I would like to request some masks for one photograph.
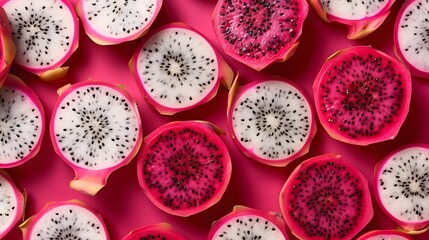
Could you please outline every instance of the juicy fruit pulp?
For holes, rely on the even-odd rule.
[[[225,81],[225,85],[229,86],[232,79],[232,72],[221,57],[210,44],[207,39],[195,30],[181,23],[172,23],[159,28],[144,38],[141,44],[137,49],[130,63],[130,68],[149,103],[162,114],[172,114],[193,108],[206,102],[212,99],[216,94],[221,81]]]
[[[95,213],[84,204],[75,200],[68,201],[49,203],[37,214],[31,217],[20,226],[23,233],[23,240],[37,240],[60,239],[76,239],[109,240],[108,234],[101,216]]]
[[[34,157],[40,149],[45,126],[45,119],[43,106],[34,91],[24,84],[21,79],[9,74],[5,83],[0,89],[0,168],[8,168],[20,165]]]
[[[159,12],[162,4],[162,0],[135,0],[131,1],[123,0],[112,1],[84,0],[77,0],[76,10],[83,24],[86,34],[95,42],[101,45],[119,44],[126,41],[130,41],[141,37],[149,28],[155,19]]]
[[[402,7],[397,17],[395,25],[394,42],[395,52],[401,60],[408,64],[409,67],[412,74],[420,77],[429,78],[429,51],[428,47],[429,41],[428,35],[429,27],[428,22],[429,0],[408,0]]]
[[[214,126],[206,122],[194,121],[170,122],[159,128],[146,137],[138,158],[137,172],[140,184],[148,198],[159,208],[168,213],[180,216],[188,216],[203,211],[219,201],[225,191],[231,176],[231,160],[227,148],[215,132]]]
[[[71,183],[71,187],[93,195],[104,185],[109,174],[114,170],[128,163],[135,155],[140,146],[142,139],[140,116],[134,101],[123,89],[114,85],[95,81],[87,81],[70,86],[61,93],[52,116],[51,127],[51,136],[56,153],[62,158],[75,170],[76,178]]]
[[[373,210],[367,181],[363,175],[346,162],[341,156],[332,154],[315,157],[305,161],[295,169],[289,177],[280,194],[280,202],[281,210],[287,224],[295,235],[301,239],[350,239],[354,236],[370,221],[373,216]]]
[[[381,207],[384,212],[402,228],[406,231],[419,231],[429,226],[429,193],[429,145],[419,144],[405,146],[386,157],[378,166],[376,172],[375,181],[377,185],[376,190],[376,198]]]
[[[340,51],[331,56],[325,63],[319,73],[313,85],[317,112],[322,125],[333,138],[347,143],[359,145],[366,145],[392,139],[396,136],[408,113],[411,96],[411,77],[407,68],[395,59],[379,51],[367,46],[357,46]]]
[[[412,238],[408,235],[398,230],[376,230],[365,233],[361,236],[356,239],[358,240],[412,240]]]
[[[292,82],[285,80],[276,79],[265,81],[256,81],[241,88],[234,86],[230,92],[229,101],[231,102],[228,113],[228,121],[231,133],[240,148],[249,156],[254,159],[266,164],[276,166],[284,166],[293,160],[303,155],[308,152],[310,144],[316,132],[316,126],[311,107],[308,100],[301,90]]]
[[[219,0],[213,13],[213,24],[215,33],[226,54],[247,65],[257,70],[261,70],[274,62],[284,61],[292,55],[296,49],[303,25],[308,13],[308,5],[306,1],[302,0],[276,0],[278,1],[252,0],[239,1],[237,0]]]
[[[147,226],[142,227],[138,229],[134,230],[122,239],[123,240],[157,240],[155,239],[164,240],[186,240],[186,238],[182,236],[178,233],[173,230],[170,224],[166,223],[157,223],[159,224],[155,224]]]
[[[11,25],[13,40],[17,49],[15,63],[28,71],[36,74],[45,80],[52,80],[64,76],[67,71],[67,67],[60,68],[76,49],[78,45],[78,21],[72,5],[66,0],[55,1],[39,0],[8,0],[2,2],[2,6],[5,10],[8,16]]]
[[[24,205],[25,203],[23,194],[19,191],[8,174],[0,169],[0,232],[0,240],[14,227],[17,222],[21,220],[24,210]]]

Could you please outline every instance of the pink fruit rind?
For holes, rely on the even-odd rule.
[[[6,79],[12,64],[13,60],[15,56],[16,49],[12,38],[10,26],[6,13],[3,8],[0,7],[0,50],[1,54],[0,59],[0,88]]]
[[[141,29],[137,32],[127,37],[118,38],[114,38],[102,35],[98,32],[90,25],[85,16],[85,13],[83,3],[84,0],[77,0],[76,7],[76,13],[80,18],[85,31],[89,38],[94,42],[100,45],[112,45],[119,44],[125,42],[134,40],[139,38],[146,34],[149,29],[156,18],[160,10],[164,0],[158,0],[155,8],[153,16],[149,19],[145,27]]]
[[[299,31],[293,39],[288,47],[284,47],[276,54],[269,58],[264,61],[256,61],[248,60],[238,54],[232,49],[228,47],[229,43],[224,40],[221,36],[221,31],[219,21],[217,14],[222,6],[223,1],[219,0],[216,5],[214,10],[212,16],[213,27],[216,34],[218,40],[226,53],[233,58],[238,61],[258,71],[260,71],[264,69],[270,65],[276,62],[283,62],[290,58],[295,52],[298,46],[302,32],[303,26],[308,14],[308,9],[309,7],[307,1],[299,1],[301,10],[300,13],[302,14],[300,18],[301,22],[297,23],[302,25],[299,27]]]
[[[8,173],[2,170],[0,170],[0,175],[7,180],[12,187],[12,188],[17,201],[16,212],[16,214],[14,218],[9,227],[4,230],[6,231],[0,232],[0,239],[4,239],[3,238],[18,222],[22,220],[24,212],[25,204],[25,195],[20,191],[19,191],[17,187]]]
[[[311,4],[317,15],[325,21],[329,23],[330,22],[335,22],[340,23],[346,25],[348,29],[347,38],[353,40],[359,39],[367,36],[376,30],[384,21],[390,13],[390,9],[393,4],[396,0],[388,0],[388,2],[383,9],[380,10],[376,15],[355,20],[345,19],[336,16],[328,13],[324,10],[322,4],[321,6],[320,0],[309,0],[310,6]]]
[[[412,240],[412,239],[409,235],[402,232],[398,230],[374,230],[366,233],[365,233],[356,239],[357,240],[366,240],[372,237],[375,237],[381,235],[385,235],[393,237],[401,237],[408,240]]]
[[[46,204],[45,205],[42,210],[41,210],[36,214],[32,216],[26,220],[19,226],[22,232],[23,236],[23,240],[31,240],[30,238],[35,225],[45,214],[51,210],[57,208],[55,207],[68,206],[76,206],[81,207],[87,210],[93,214],[98,220],[102,225],[103,229],[106,230],[106,240],[109,240],[109,236],[107,232],[105,224],[103,219],[99,213],[97,213],[82,202],[78,200],[74,199],[73,200],[53,202],[50,202]]]
[[[31,100],[34,105],[40,112],[41,123],[40,128],[41,133],[40,137],[34,145],[32,150],[25,156],[21,159],[17,161],[9,163],[0,163],[0,168],[10,168],[15,167],[24,163],[33,158],[37,154],[41,147],[43,137],[45,129],[45,115],[43,106],[35,92],[28,86],[19,78],[11,74],[8,74],[3,86],[7,86],[18,90],[22,92]]]
[[[160,27],[152,31],[148,34],[144,36],[141,42],[137,48],[133,56],[129,62],[129,67],[132,74],[137,83],[141,92],[142,92],[145,99],[148,103],[162,115],[172,115],[182,111],[186,111],[201,105],[209,101],[216,96],[218,89],[220,85],[227,89],[231,87],[233,77],[233,73],[231,69],[222,56],[218,51],[213,45],[207,37],[202,34],[197,30],[191,27],[184,23],[178,22],[173,22]],[[198,102],[192,105],[184,107],[174,108],[167,106],[161,104],[151,97],[149,93],[145,88],[141,82],[144,80],[140,78],[138,70],[138,63],[139,55],[142,49],[148,40],[154,35],[161,31],[170,28],[177,28],[189,30],[195,32],[208,42],[212,48],[216,56],[218,73],[217,80],[215,84],[208,94],[202,99]]]
[[[171,225],[169,223],[163,222],[165,223],[159,223],[151,225],[141,227],[131,231],[128,235],[127,235],[121,240],[140,240],[144,235],[149,234],[157,235],[161,234],[166,237],[167,240],[186,240],[186,238],[181,235],[173,229]]]
[[[394,51],[396,55],[401,61],[407,65],[410,70],[412,75],[424,78],[429,78],[429,71],[426,71],[419,69],[411,64],[406,58],[403,53],[399,45],[399,36],[398,32],[400,27],[399,25],[403,15],[404,15],[410,5],[416,2],[418,0],[407,0],[402,6],[397,16],[394,27]]]
[[[50,135],[54,150],[75,172],[75,178],[70,183],[71,188],[90,195],[95,195],[100,189],[106,185],[107,179],[112,172],[128,164],[137,154],[143,140],[142,133],[142,124],[137,105],[135,101],[122,85],[116,85],[109,83],[89,79],[89,80],[80,82],[72,85],[66,85],[58,90],[59,97],[53,109],[58,109],[62,101],[68,94],[81,87],[95,85],[110,88],[121,93],[125,99],[129,102],[132,109],[136,116],[138,123],[138,132],[135,145],[126,158],[125,158],[116,165],[108,168],[93,170],[86,169],[76,165],[65,156],[59,147],[55,135],[54,127],[56,116],[56,111],[53,112],[50,124]]]
[[[296,83],[292,81],[279,77],[273,77],[269,79],[269,80],[282,81],[287,83],[291,85],[301,92],[305,99],[309,104],[311,114],[310,127],[310,131],[307,139],[303,147],[298,151],[292,155],[285,158],[275,160],[262,158],[254,153],[253,150],[245,147],[241,144],[234,130],[233,125],[232,115],[233,109],[237,103],[238,100],[242,94],[258,85],[267,81],[267,80],[256,80],[250,83],[243,86],[239,86],[237,78],[234,82],[229,92],[228,99],[227,117],[228,121],[227,122],[230,132],[232,138],[240,150],[246,155],[250,158],[267,165],[279,167],[283,167],[285,166],[294,160],[304,155],[309,152],[310,145],[317,131],[315,116],[313,107],[310,100],[300,86]]]
[[[429,153],[429,144],[419,143],[415,143],[413,144],[408,144],[400,147],[395,150],[389,154],[381,161],[377,164],[375,168],[374,183],[376,183],[374,193],[375,191],[375,198],[378,204],[384,213],[392,220],[403,230],[408,233],[412,234],[416,234],[427,231],[429,227],[429,219],[425,221],[419,222],[412,222],[403,221],[397,218],[390,213],[384,206],[381,199],[378,187],[378,182],[379,184],[382,169],[385,164],[389,162],[394,155],[403,150],[413,147],[417,147],[427,149]]]
[[[294,170],[289,176],[286,182],[281,190],[279,199],[281,212],[285,220],[286,224],[297,238],[302,239],[323,240],[323,237],[318,237],[312,238],[308,237],[306,233],[297,225],[293,218],[289,213],[289,202],[288,193],[293,189],[293,185],[296,177],[302,169],[305,169],[310,166],[322,162],[337,162],[344,166],[351,172],[353,172],[353,175],[357,176],[363,188],[364,195],[363,200],[361,211],[361,218],[358,225],[353,228],[343,239],[350,239],[363,229],[370,221],[373,217],[374,213],[372,206],[371,198],[367,180],[361,172],[357,170],[352,166],[340,155],[331,153],[314,157],[304,161],[297,167]]]
[[[232,167],[231,161],[228,150],[222,140],[218,135],[221,130],[216,126],[208,122],[202,121],[188,120],[186,121],[176,121],[165,124],[146,136],[143,142],[142,149],[139,153],[137,164],[137,173],[140,186],[145,194],[153,204],[163,211],[175,216],[187,217],[208,209],[219,201],[222,197],[228,186],[231,177]],[[144,156],[147,155],[149,145],[162,133],[170,129],[174,129],[175,128],[188,128],[195,129],[208,135],[215,140],[218,144],[217,146],[224,155],[227,154],[227,160],[223,167],[224,171],[224,177],[221,186],[213,196],[212,198],[202,204],[191,208],[175,210],[164,206],[154,195],[145,183],[145,177],[142,170],[144,165]]]
[[[220,228],[225,224],[231,220],[238,217],[247,216],[251,215],[254,216],[258,216],[266,219],[273,223],[281,232],[284,236],[286,240],[288,239],[288,237],[285,226],[285,223],[280,213],[269,211],[265,211],[244,206],[240,205],[237,205],[233,207],[232,211],[218,220],[213,222],[207,238],[209,240],[215,239],[214,236],[219,228]]]
[[[384,53],[369,46],[356,46],[340,50],[331,55],[326,61],[317,76],[313,86],[313,90],[315,98],[316,111],[319,117],[321,124],[332,138],[351,144],[364,146],[375,143],[394,139],[399,131],[408,114],[410,105],[412,88],[411,85],[411,76],[407,67],[395,59]],[[323,113],[320,107],[321,102],[319,97],[321,90],[320,86],[324,75],[329,68],[341,60],[344,56],[364,53],[369,52],[376,53],[389,60],[395,65],[398,72],[400,73],[404,80],[402,85],[404,88],[404,103],[399,114],[397,116],[396,122],[388,128],[384,128],[384,131],[376,137],[358,138],[352,139],[337,132],[332,130],[328,121],[328,119],[322,117]]]

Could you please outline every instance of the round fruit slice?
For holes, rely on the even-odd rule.
[[[26,220],[20,227],[23,233],[23,240],[71,239],[109,240],[108,232],[100,215],[94,212],[81,202],[76,200],[69,201],[48,203],[40,212]]]
[[[45,117],[43,107],[38,97],[32,89],[25,85],[23,81],[17,77],[9,74],[4,84],[0,89],[0,168],[8,168],[20,165],[34,157],[40,149],[44,132],[45,124]]]
[[[325,62],[314,83],[313,88],[318,116],[324,128],[334,139],[356,145],[367,145],[395,138],[408,113],[411,96],[411,76],[406,66],[382,52],[367,46],[356,46],[336,52]]]
[[[357,170],[346,162],[341,156],[333,154],[328,154],[309,159],[300,164],[291,174],[282,189],[280,195],[280,205],[282,213],[286,223],[294,234],[299,238],[308,240],[319,239],[351,239],[370,221],[373,216],[373,211],[367,179]]]
[[[272,63],[284,61],[293,55],[298,45],[304,22],[308,13],[308,3],[304,0],[263,1],[255,0],[248,1],[234,0],[219,0],[215,8],[212,16],[214,31],[225,53],[237,60],[259,71],[265,68]]]
[[[96,44],[105,45],[118,44],[124,42],[133,40],[138,38],[145,34],[155,19],[159,12],[162,4],[162,0],[107,1],[91,0],[78,0],[76,6],[76,11],[82,22],[86,33]]]
[[[412,232],[425,231],[429,224],[429,145],[423,144],[415,144],[411,145],[407,145],[391,153],[379,163],[375,173],[376,193],[375,195],[378,202],[383,211],[404,230],[408,232]]]
[[[285,228],[285,224],[280,214],[271,212],[267,212],[242,206],[235,206],[232,212],[223,217],[217,221],[214,222],[210,230],[208,240],[233,240],[250,239],[273,240],[287,240],[288,238]]]
[[[136,154],[142,142],[142,130],[140,118],[136,104],[130,95],[121,86],[95,81],[85,81],[72,85],[68,85],[59,90],[60,96],[55,106],[51,120],[50,133],[56,153],[69,165],[75,170],[75,179],[71,181],[70,187],[79,191],[92,195],[96,194],[106,183],[108,176],[115,170],[129,163]]]
[[[189,216],[200,212],[210,207],[220,200],[226,189],[231,176],[231,161],[227,148],[215,131],[222,131],[210,123],[198,121],[179,121],[166,124],[157,129],[146,137],[142,149],[139,154],[137,167],[138,179],[143,190],[149,199],[160,209],[168,213],[179,216]]]
[[[412,240],[412,238],[408,235],[400,231],[396,230],[374,230],[364,234],[357,238],[357,240]]]
[[[323,0],[308,0],[318,15],[327,22],[336,22],[348,26],[348,32],[347,37],[350,39],[359,39],[368,35],[377,29],[384,21],[390,13],[390,8],[396,0],[343,0],[339,1]]]
[[[394,31],[394,50],[399,59],[400,59],[408,65],[412,74],[419,77],[429,78],[429,50],[428,46],[429,42],[428,34],[429,30],[428,19],[429,5],[429,1],[425,0],[409,0],[405,2],[397,16]]]
[[[155,224],[147,226],[142,227],[134,230],[127,235],[122,240],[153,240],[157,239],[162,240],[185,240],[187,239],[172,229],[171,225],[168,223],[157,223],[159,224]]]
[[[9,21],[6,13],[3,8],[0,8],[0,87],[2,86],[7,77],[13,61],[15,56],[16,52],[15,46],[13,42],[11,30]]]
[[[0,232],[0,240],[22,219],[25,205],[25,199],[23,194],[19,191],[10,177],[6,172],[0,170]]]
[[[229,93],[228,124],[233,138],[241,150],[251,158],[268,165],[277,166],[284,166],[293,160],[307,153],[311,142],[316,132],[316,126],[311,107],[308,99],[297,85],[290,81],[282,79],[276,79],[264,81],[255,81],[242,87],[235,82]]]
[[[2,0],[0,4],[6,12],[11,25],[13,40],[17,50],[15,59],[15,63],[25,70],[38,75],[44,80],[53,80],[64,76],[68,70],[68,67],[61,67],[78,47],[79,30],[78,19],[71,3],[67,0],[48,1],[46,0]]]

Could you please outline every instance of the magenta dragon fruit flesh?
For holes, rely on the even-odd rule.
[[[172,228],[172,226],[168,223],[165,222],[163,223],[154,224],[150,225],[141,227],[132,231],[126,236],[121,240],[178,240],[186,240],[186,238]]]

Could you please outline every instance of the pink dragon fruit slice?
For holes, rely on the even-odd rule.
[[[375,188],[375,196],[377,201],[384,213],[400,226],[404,231],[416,234],[426,231],[429,225],[429,177],[429,145],[425,144],[411,144],[402,147],[392,152],[379,163],[376,169],[374,182],[377,184]]]
[[[394,49],[396,54],[403,62],[407,64],[410,70],[413,75],[429,79],[429,50],[426,46],[429,44],[428,29],[428,21],[429,1],[425,0],[409,0],[405,2],[397,16],[394,31]]]
[[[208,39],[196,30],[182,23],[173,23],[160,27],[144,37],[140,45],[129,63],[130,69],[142,91],[145,98],[159,113],[166,115],[171,115],[176,113],[194,108],[207,102],[213,98],[216,94],[220,84],[229,89],[232,82],[233,75],[232,71],[222,57],[211,44]]]
[[[285,224],[283,219],[279,213],[267,212],[242,206],[235,206],[231,212],[220,219],[214,222],[211,227],[207,240],[228,240],[232,239],[236,240],[247,239],[254,239],[287,240],[288,238],[285,228]]]
[[[154,131],[146,137],[138,157],[137,170],[139,182],[144,192],[154,205],[169,214],[186,217],[200,212],[210,207],[219,201],[227,188],[231,175],[231,161],[228,150],[222,140],[216,133],[222,131],[208,122],[196,121],[178,121],[165,124]]]
[[[173,229],[172,226],[168,223],[159,223],[157,224],[150,225],[148,226],[144,226],[140,228],[134,230],[127,235],[121,240],[143,240],[147,239],[148,240],[152,239],[157,240],[155,239],[170,240],[185,240],[187,239]]]
[[[285,166],[295,159],[307,153],[311,142],[316,133],[316,125],[312,108],[308,99],[297,84],[287,80],[279,78],[274,78],[266,81],[255,81],[242,87],[236,81],[229,93],[228,120],[228,124],[232,137],[240,149],[249,157],[267,165],[278,166]]]
[[[390,13],[390,8],[396,0],[352,0],[342,1],[320,0],[309,0],[309,2],[320,17],[327,22],[335,22],[346,25],[348,28],[347,38],[353,40],[362,38],[370,34],[378,28],[384,21]]]
[[[49,1],[47,0],[1,0],[0,4],[6,12],[11,25],[13,40],[16,47],[16,55],[14,63],[27,71],[38,75],[43,80],[50,81],[64,76],[68,72],[68,67],[62,66],[69,58],[78,46],[79,30],[78,19],[73,7],[68,0]]]
[[[213,12],[212,20],[215,33],[222,47],[226,54],[248,66],[258,71],[262,70],[274,62],[281,62],[286,60],[293,55],[298,45],[304,22],[308,13],[308,3],[304,0],[270,1],[244,0],[219,0]]]
[[[68,85],[59,91],[60,96],[55,106],[52,116],[50,128],[50,133],[55,151],[65,162],[73,168],[76,176],[70,183],[70,188],[92,195],[96,194],[106,183],[108,176],[115,170],[129,163],[136,154],[142,142],[142,129],[140,117],[136,104],[130,95],[120,86],[97,81],[85,81],[72,85]]]
[[[86,33],[94,42],[100,45],[107,45],[118,44],[139,38],[145,34],[157,16],[161,8],[163,1],[161,0],[145,0],[123,1],[110,1],[88,0],[77,0],[76,11],[81,20]]]
[[[367,145],[393,139],[395,138],[409,111],[411,95],[411,77],[408,68],[398,61],[384,53],[368,46],[357,46],[338,51],[330,56],[321,69],[313,85],[313,89],[317,112],[322,125],[332,138],[351,144],[360,145]]]
[[[373,230],[362,235],[355,240],[410,240],[414,239],[409,236],[409,235],[397,230]]]
[[[0,232],[0,239],[3,239],[8,232],[20,221],[22,220],[25,206],[25,197],[18,189],[8,174],[4,171],[0,169]]]
[[[70,201],[53,202],[46,204],[44,208],[39,212],[25,221],[20,227],[23,234],[23,240],[63,239],[109,240],[109,235],[102,217],[97,213],[96,213],[85,204],[77,200],[68,200]]]
[[[44,109],[38,97],[33,90],[26,85],[22,80],[15,76],[9,74],[4,84],[0,89],[0,168],[11,168],[23,164],[35,156],[38,152],[41,146],[43,136],[45,127],[45,118]]]
[[[373,211],[370,193],[367,180],[362,174],[339,155],[331,154],[327,154],[309,159],[300,164],[291,174],[288,178],[280,193],[280,203],[281,211],[286,223],[294,234],[300,239],[313,240],[322,240],[351,239],[369,223],[373,216]]]
[[[15,46],[13,42],[11,30],[9,21],[7,17],[6,13],[3,8],[0,7],[0,87],[2,86],[7,77],[13,61],[15,56],[16,51]]]

